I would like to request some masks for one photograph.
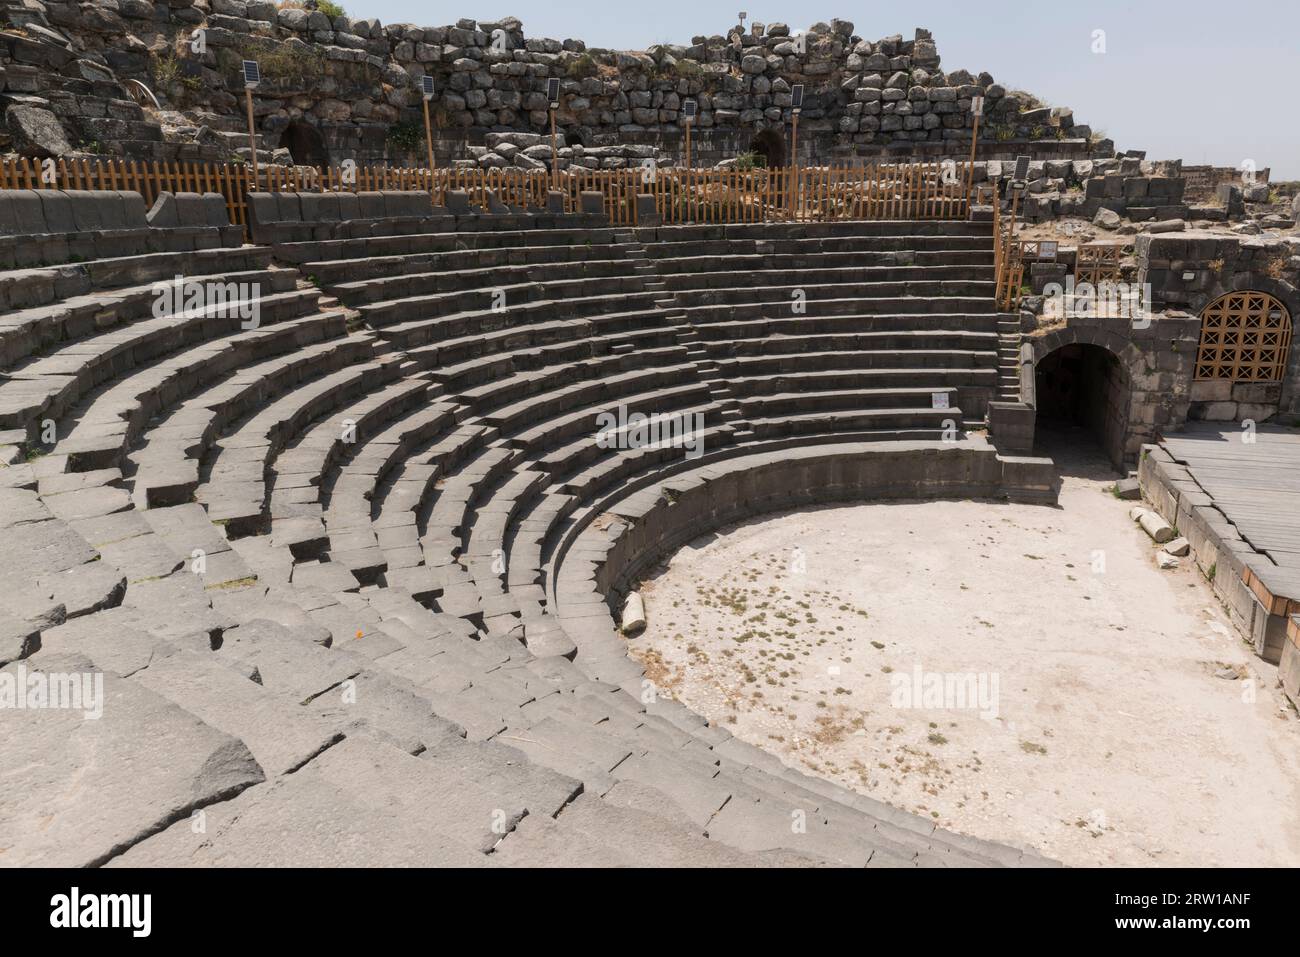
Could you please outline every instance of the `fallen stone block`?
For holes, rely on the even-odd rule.
[[[1138,523],[1157,544],[1163,544],[1175,537],[1174,529],[1166,521],[1153,511],[1147,511],[1138,518]]]
[[[621,630],[624,635],[631,635],[641,632],[645,628],[647,623],[643,599],[637,591],[629,594],[624,604],[622,618],[622,625]]]

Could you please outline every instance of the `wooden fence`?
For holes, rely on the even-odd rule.
[[[968,214],[968,163],[951,161],[835,167],[756,169],[631,168],[616,170],[567,169],[554,178],[549,170],[439,168],[435,170],[349,165],[324,168],[261,165],[255,187],[251,167],[240,163],[159,162],[78,159],[38,160],[14,158],[0,161],[0,188],[118,189],[139,191],[149,205],[163,191],[219,192],[225,197],[232,224],[247,225],[247,193],[253,188],[276,191],[354,191],[419,189],[431,192],[434,205],[442,205],[447,191],[464,190],[475,205],[486,206],[488,191],[508,205],[544,209],[550,189],[563,193],[566,213],[580,209],[582,192],[601,192],[612,225],[638,225],[637,195],[653,195],[658,217],[665,223],[734,223],[860,219],[965,219]]]

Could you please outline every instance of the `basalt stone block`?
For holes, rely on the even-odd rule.
[[[366,219],[379,219],[385,216],[385,205],[382,193],[378,192],[358,192],[357,195],[360,206],[360,217]]]
[[[275,195],[277,210],[277,221],[295,223],[303,221],[301,195],[295,192],[280,192]]]
[[[276,223],[280,221],[278,203],[274,194],[262,192],[248,194],[248,208],[252,222],[256,225]],[[165,197],[169,202],[168,222],[156,222],[152,224],[164,226],[179,224],[175,209],[174,199],[168,194],[161,194],[150,215],[152,223],[155,214]]]
[[[40,197],[46,226],[46,231],[54,233],[64,233],[77,231],[71,202],[62,191],[54,190],[35,190],[36,194]]]
[[[100,190],[93,193],[96,205],[99,210],[101,229],[119,229],[126,227],[125,211],[120,196],[114,191],[108,191]]]

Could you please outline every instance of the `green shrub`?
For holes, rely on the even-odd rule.
[[[569,77],[575,79],[584,79],[597,75],[598,67],[593,57],[585,52],[569,62],[566,68],[566,72]]]

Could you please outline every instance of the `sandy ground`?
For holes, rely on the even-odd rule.
[[[1277,688],[1276,669],[1252,655],[1189,558],[1175,571],[1157,571],[1154,545],[1127,517],[1128,506],[1104,491],[1115,475],[1094,461],[1066,462],[1059,508],[966,501],[856,505],[778,515],[730,528],[685,547],[644,586],[650,627],[628,645],[666,692],[781,760],[970,834],[1029,847],[1073,865],[1300,865],[1300,722]]]

